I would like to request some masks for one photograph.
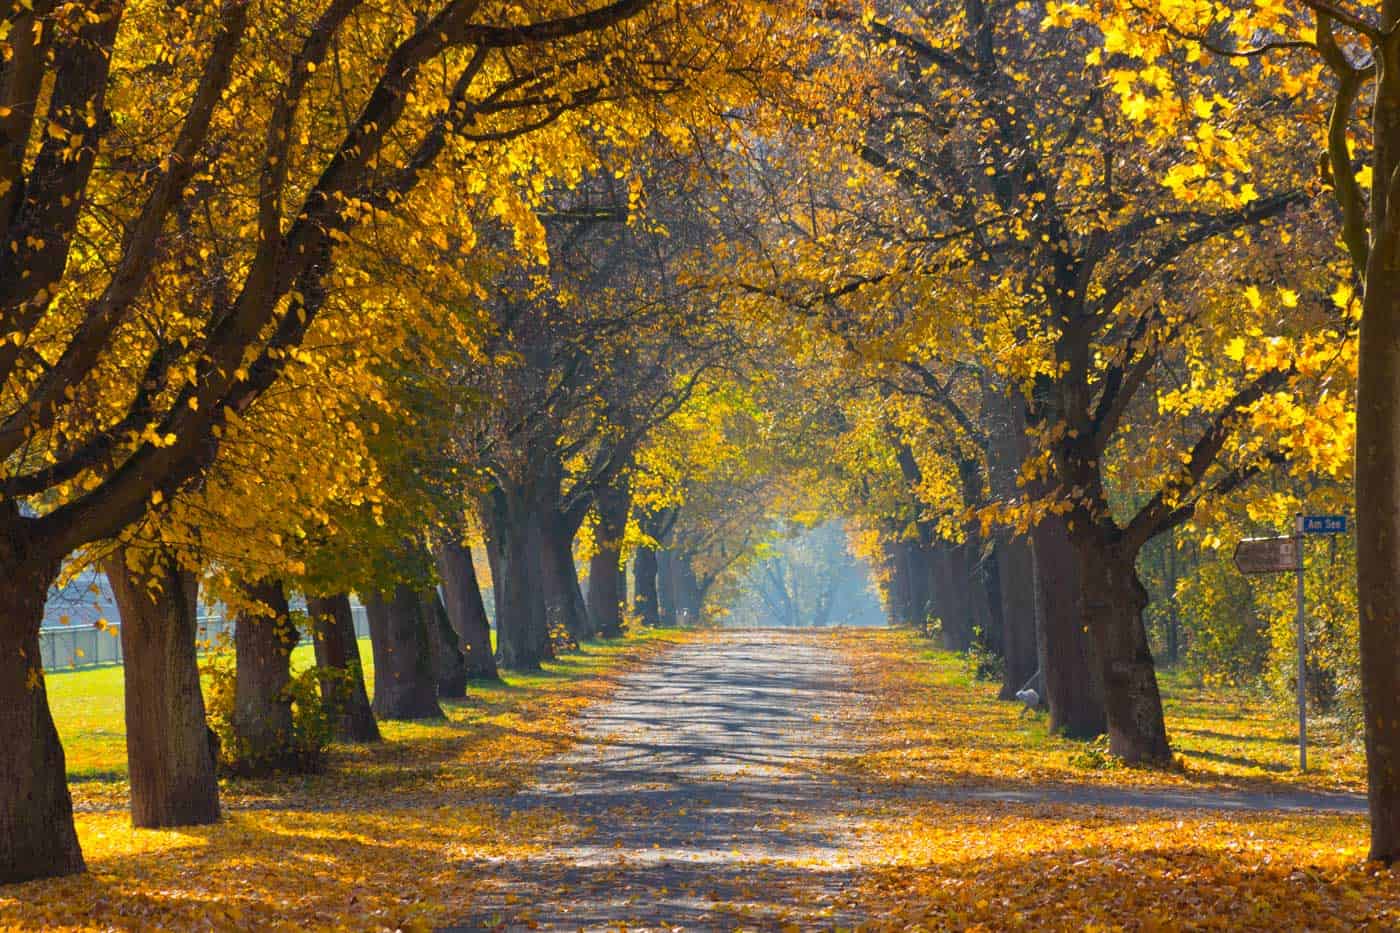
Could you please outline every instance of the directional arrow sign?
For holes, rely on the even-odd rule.
[[[1312,515],[1303,517],[1303,532],[1310,534],[1344,534],[1347,530],[1347,515]]]
[[[1245,539],[1240,541],[1233,555],[1234,563],[1242,574],[1258,574],[1291,571],[1297,570],[1300,562],[1299,539],[1295,537],[1276,537],[1273,538]]]

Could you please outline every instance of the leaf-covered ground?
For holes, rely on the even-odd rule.
[[[1168,729],[1184,761],[1181,770],[1087,769],[1072,762],[1084,746],[1047,736],[1042,722],[1019,717],[1016,706],[995,701],[995,686],[968,681],[957,658],[928,651],[908,632],[875,631],[850,634],[845,643],[872,727],[864,751],[836,764],[867,787],[866,860],[860,902],[877,926],[894,928],[1177,929],[1393,929],[1400,925],[1400,877],[1365,862],[1366,826],[1361,815],[1317,812],[1221,812],[1203,808],[1217,798],[1246,788],[1252,800],[1287,802],[1296,791],[1358,786],[1356,754],[1339,745],[1323,746],[1318,773],[1300,776],[1287,770],[1293,752],[1287,722],[1268,708],[1227,694],[1179,693],[1168,701]],[[1021,802],[976,796],[990,790],[1022,791],[1053,787],[1066,797],[1093,800],[1107,784],[1169,791],[1158,808]]]
[[[913,929],[1400,928],[1400,878],[1365,862],[1366,828],[1361,814],[1279,809],[1322,799],[1335,808],[1356,804],[1360,758],[1339,736],[1321,744],[1316,773],[1293,773],[1291,727],[1284,713],[1231,692],[1190,690],[1167,677],[1168,726],[1183,763],[1166,771],[1094,766],[1083,745],[1048,736],[1043,722],[995,699],[996,686],[968,679],[962,662],[901,631],[827,631],[656,635],[615,645],[591,645],[537,677],[476,693],[444,722],[390,727],[380,749],[336,749],[328,774],[304,779],[225,784],[226,820],[216,827],[164,832],[131,830],[124,809],[124,774],[109,761],[113,742],[99,687],[80,721],[59,698],[60,727],[88,759],[75,776],[80,832],[92,871],[85,876],[0,889],[0,928],[416,928],[460,924],[462,928]],[[1110,794],[1135,794],[1139,805],[1106,804]]]
[[[520,786],[540,761],[567,748],[576,740],[575,714],[613,689],[618,674],[686,636],[672,632],[649,632],[621,643],[591,643],[537,675],[511,678],[508,686],[473,687],[467,703],[446,704],[446,721],[385,725],[386,744],[370,749],[336,748],[325,775],[223,785],[226,819],[216,826],[166,831],[133,830],[125,809],[125,770],[103,762],[114,742],[101,739],[113,707],[79,722],[68,718],[68,701],[55,702],[60,732],[89,734],[76,744],[86,760],[74,785],[78,830],[90,871],[85,875],[0,888],[0,928],[53,929],[58,928],[181,929],[346,927],[356,929],[428,928],[468,911],[478,873],[462,870],[465,860],[522,858],[537,850],[538,840],[568,835],[562,815],[542,810],[513,815],[500,810],[501,795]],[[74,676],[112,675],[114,669]]]

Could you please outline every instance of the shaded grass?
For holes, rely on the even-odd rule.
[[[928,648],[928,643],[908,631],[880,630],[856,635],[853,662],[895,692],[910,691],[917,701],[891,707],[886,714],[897,718],[917,740],[908,748],[873,751],[866,765],[951,781],[1025,780],[1141,786],[1199,786],[1262,791],[1301,789],[1328,791],[1365,791],[1364,750],[1335,724],[1310,722],[1308,773],[1297,771],[1296,724],[1281,709],[1243,690],[1193,687],[1181,676],[1169,674],[1160,677],[1167,728],[1177,765],[1170,769],[1083,766],[1085,744],[1050,734],[1045,714],[1022,715],[1020,704],[996,700],[999,685],[972,679],[961,656]]]
[[[473,685],[468,701],[445,703],[446,718],[430,722],[382,724],[386,742],[372,747],[333,747],[326,774],[221,783],[225,818],[217,825],[169,830],[139,830],[129,827],[124,782],[78,781],[73,785],[79,835],[90,871],[83,875],[0,888],[0,929],[308,928],[426,929],[467,912],[480,873],[465,869],[466,860],[529,857],[542,839],[568,839],[582,830],[554,811],[503,813],[492,797],[520,785],[544,757],[574,743],[576,713],[611,690],[618,673],[689,635],[649,629],[623,641],[588,643],[536,674],[508,678],[504,684]],[[112,765],[112,732],[120,727],[120,670],[80,672],[59,683],[55,702],[63,735],[93,774]],[[88,716],[79,715],[83,703],[95,710]]]
[[[1400,891],[1394,871],[1366,862],[1367,828],[1364,815],[1305,812],[1221,812],[1059,803],[1016,804],[997,800],[957,799],[957,787],[1026,790],[1043,787],[1110,786],[1263,791],[1358,789],[1365,783],[1360,751],[1336,731],[1320,735],[1317,771],[1297,773],[1293,725],[1282,712],[1243,691],[1193,688],[1174,676],[1162,677],[1168,731],[1181,763],[1173,769],[1075,767],[1071,759],[1087,746],[1048,734],[1044,717],[1019,717],[1019,705],[997,701],[997,686],[969,678],[961,658],[934,650],[906,631],[849,633],[843,645],[856,671],[861,717],[869,724],[867,749],[838,768],[866,794],[867,869],[852,899],[878,929],[1395,929],[1400,926]]]

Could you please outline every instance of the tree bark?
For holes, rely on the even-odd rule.
[[[1002,634],[1004,675],[1000,699],[1013,700],[1017,691],[1030,681],[1040,666],[1037,639],[1035,560],[1029,535],[1019,535],[1004,526],[996,534],[995,545],[998,561],[998,594]],[[1002,502],[1015,502],[1022,494],[1018,479],[1021,468],[1031,451],[1026,432],[1025,401],[1018,390],[1009,394],[989,385],[984,394],[984,406],[989,413],[988,480],[993,497]]]
[[[965,546],[935,540],[931,546],[929,556],[933,577],[932,591],[936,596],[941,626],[941,644],[945,650],[960,652],[966,651],[972,644],[974,581]]]
[[[446,609],[436,589],[431,587],[420,593],[420,608],[427,632],[438,697],[445,699],[465,699],[468,675],[459,637],[449,621]]]
[[[0,756],[0,884],[79,873],[85,868],[74,825],[63,750],[50,713],[43,676],[38,635],[48,590],[58,573],[58,561],[47,562],[25,552],[22,530],[7,523],[0,527],[0,737],[5,751]],[[0,503],[0,511],[17,520],[16,510],[8,503]]]
[[[587,609],[573,555],[573,536],[554,504],[549,502],[538,502],[533,526],[538,532],[541,550],[541,577],[548,614],[553,623],[563,627],[575,641],[581,642],[593,636],[594,626]]]
[[[308,613],[312,620],[317,664],[321,667],[345,671],[348,678],[348,690],[341,690],[329,683],[323,684],[323,700],[339,705],[333,733],[338,741],[356,743],[370,743],[382,741],[369,701],[349,597],[343,593],[330,596],[308,598]]]
[[[541,560],[537,538],[530,527],[529,514],[521,502],[521,496],[510,491],[497,489],[491,495],[482,510],[494,548],[496,565],[493,569],[496,603],[497,642],[496,659],[499,666],[508,670],[538,671],[543,660],[553,657],[545,603],[540,582]]]
[[[1039,664],[1036,633],[1036,612],[1034,583],[1035,563],[1028,538],[1003,531],[997,543],[999,559],[998,578],[1001,604],[1004,675],[999,698],[1006,700],[1014,699],[1016,693],[1034,676]]]
[[[1050,731],[1081,739],[1093,738],[1105,732],[1106,722],[1099,673],[1084,625],[1078,558],[1070,543],[1063,518],[1053,515],[1044,518],[1032,529],[1031,539],[1035,573],[1038,653],[1046,703],[1050,710]]]
[[[125,702],[126,741],[133,825],[144,829],[217,823],[220,813],[216,768],[201,688],[197,657],[198,578],[160,557],[150,573],[130,571],[120,550],[106,562],[105,571],[120,614]]]
[[[623,610],[626,589],[625,572],[621,554],[631,502],[630,489],[624,478],[613,486],[603,488],[597,493],[595,507],[598,519],[596,533],[597,551],[591,559],[589,574],[588,611],[599,635],[605,638],[614,638],[622,635]]]
[[[1389,863],[1400,858],[1400,222],[1390,189],[1400,158],[1400,32],[1393,29],[1396,13],[1388,3],[1383,11],[1384,40],[1372,46],[1380,60],[1373,106],[1374,178],[1370,203],[1371,250],[1366,265],[1358,363],[1355,454],[1357,571],[1361,681],[1367,755],[1371,858]]]
[[[684,555],[673,552],[671,556],[671,574],[673,590],[673,609],[677,624],[686,625],[700,624],[703,616],[703,609],[698,581],[689,555]]]
[[[245,587],[247,596],[272,610],[272,616],[242,612],[235,621],[235,643],[236,663],[234,708],[231,723],[234,735],[234,746],[227,754],[235,773],[249,775],[302,770],[295,740],[291,700],[288,691],[290,680],[290,655],[299,638],[291,619],[284,591],[280,582],[259,582]]]
[[[636,550],[633,567],[635,592],[634,609],[644,627],[657,627],[661,623],[659,602],[658,579],[659,569],[657,551],[650,547],[640,545]]]
[[[440,718],[444,715],[438,704],[427,631],[418,595],[410,585],[399,583],[388,598],[378,592],[367,594],[365,601],[369,622],[375,670],[375,685],[372,709],[379,720],[410,720]]]
[[[459,538],[449,534],[442,543],[437,556],[438,571],[442,579],[448,616],[461,641],[468,677],[473,680],[498,680],[499,676],[491,644],[489,624],[470,549],[461,543]]]
[[[1100,672],[1110,752],[1128,762],[1167,762],[1171,757],[1157,682],[1143,615],[1148,596],[1135,571],[1135,555],[1114,542],[1103,541],[1087,532],[1076,536],[1076,549],[1079,554],[1085,617]]]

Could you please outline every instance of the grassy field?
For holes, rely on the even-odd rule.
[[[127,771],[125,747],[123,666],[104,667],[47,674],[46,681],[51,708],[65,751],[70,782],[125,780]],[[309,643],[294,649],[292,660],[295,671],[314,665],[314,649]],[[373,660],[368,638],[361,638],[360,653],[368,685],[372,690]]]

